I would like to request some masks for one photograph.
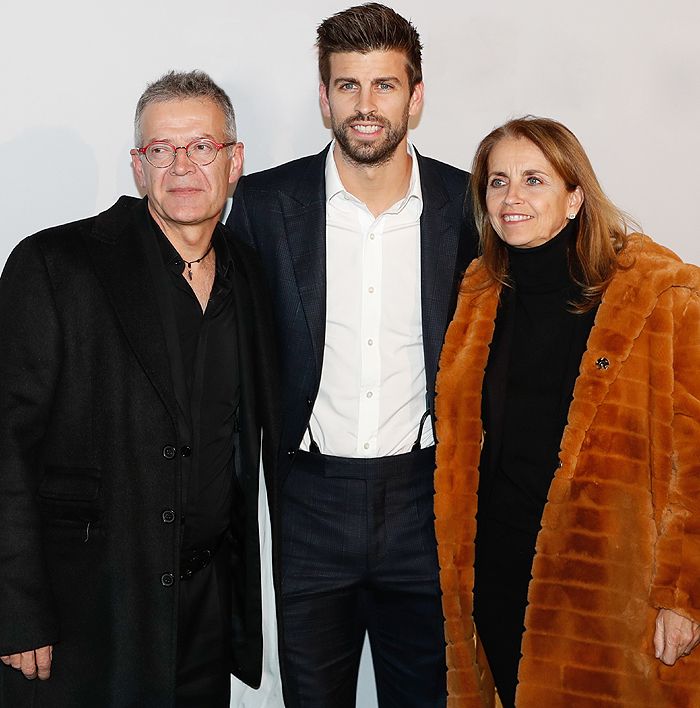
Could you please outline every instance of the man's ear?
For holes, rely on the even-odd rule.
[[[130,154],[131,154],[132,169],[133,169],[138,186],[145,191],[146,188],[146,184],[143,166],[140,153],[136,149],[132,149]]]
[[[319,100],[322,112],[324,118],[330,119],[331,115],[329,100],[328,95],[328,89],[322,81],[319,85]]]
[[[239,179],[242,173],[244,160],[244,145],[242,142],[238,142],[233,146],[231,146],[232,153],[228,179],[228,184],[235,184]]]
[[[418,114],[423,104],[424,92],[424,84],[421,80],[413,89],[409,102],[409,115],[412,116]]]

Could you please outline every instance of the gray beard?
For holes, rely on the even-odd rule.
[[[357,114],[339,124],[331,117],[332,130],[335,138],[346,160],[358,166],[379,166],[389,161],[395,152],[398,146],[407,134],[409,114],[407,105],[400,124],[395,127],[386,119],[372,114],[365,115]],[[382,125],[385,133],[383,140],[374,144],[354,142],[351,137],[351,123],[358,121],[366,121],[371,120]]]

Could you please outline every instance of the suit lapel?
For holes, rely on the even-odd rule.
[[[326,232],[325,195],[325,162],[328,147],[310,162],[305,174],[301,175],[296,190],[289,196],[281,195],[286,233],[299,294],[309,330],[317,373],[320,380],[325,336],[326,304]]]
[[[453,281],[460,234],[460,224],[449,218],[446,213],[450,203],[450,198],[435,168],[416,152],[419,162],[423,207],[420,224],[421,298],[423,343],[426,373],[427,391],[434,391],[438,360],[448,320],[454,285]]]
[[[92,233],[86,239],[86,244],[94,265],[97,276],[102,283],[130,346],[146,375],[162,399],[173,420],[177,421],[176,406],[165,338],[143,243],[142,225],[139,218],[146,207],[144,202],[132,203],[130,199],[122,197],[116,205],[98,216]]]

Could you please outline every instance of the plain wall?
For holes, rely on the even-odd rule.
[[[204,69],[229,92],[237,109],[239,134],[246,146],[246,172],[252,172],[318,150],[330,139],[319,114],[314,43],[318,21],[348,5],[324,0],[189,3],[182,0],[121,0],[110,5],[85,0],[17,2],[2,10],[3,32],[0,54],[2,71],[0,203],[5,221],[0,237],[0,265],[16,242],[38,229],[90,215],[109,207],[121,193],[137,194],[129,163],[134,105],[147,83],[170,69]],[[694,172],[700,161],[700,42],[700,4],[693,0],[589,0],[585,3],[542,0],[536,3],[396,0],[393,7],[416,23],[424,43],[425,108],[411,138],[422,153],[467,168],[480,137],[509,117],[530,113],[558,118],[579,136],[610,198],[639,221],[645,231],[689,261],[700,264],[700,242],[690,221],[699,202]],[[370,681],[362,675],[360,708],[374,706]]]

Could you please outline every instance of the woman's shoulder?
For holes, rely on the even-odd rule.
[[[700,289],[700,268],[692,264],[686,263],[671,249],[657,242],[647,235],[639,233],[634,233],[629,236],[628,243],[618,257],[619,268],[613,280],[622,280],[635,283],[640,287],[661,291],[674,286],[688,287],[695,290]]]

